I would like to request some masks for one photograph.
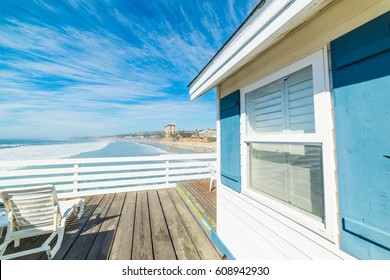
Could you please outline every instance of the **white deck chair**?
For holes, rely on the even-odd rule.
[[[213,182],[216,181],[217,177],[217,168],[215,163],[209,163],[208,166],[210,173],[210,184],[209,189],[210,193],[213,188]]]
[[[39,187],[18,188],[2,190],[1,195],[5,207],[8,212],[8,224],[7,231],[4,242],[0,246],[0,259],[10,259],[39,252],[45,251],[49,259],[53,258],[60,248],[63,238],[66,220],[72,213],[77,214],[79,219],[83,213],[84,205],[84,200],[80,198],[66,201],[58,201],[56,191],[54,185],[48,185]],[[16,248],[20,243],[20,239],[47,234],[51,233],[47,240],[40,247],[10,254],[4,255],[8,245],[13,241]],[[57,234],[58,237],[55,246],[51,247],[50,243]]]

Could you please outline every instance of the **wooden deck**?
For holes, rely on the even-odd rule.
[[[104,259],[123,260],[176,260],[221,259],[220,255],[206,234],[202,229],[174,188],[168,189],[122,193],[86,197],[86,205],[82,219],[73,218],[69,220],[60,251],[56,254],[55,259],[75,260],[80,259],[100,260]],[[12,244],[7,248],[7,253],[35,247],[44,241],[44,237],[37,237],[23,240],[19,247],[14,248]],[[24,257],[21,259],[47,259],[45,252]]]
[[[197,180],[191,181],[181,182],[177,184],[177,188],[180,194],[182,194],[184,200],[190,201],[190,202],[194,207],[207,221],[210,226],[215,230],[217,225],[216,214],[216,188],[213,188],[211,192],[209,190],[209,186],[210,180]]]

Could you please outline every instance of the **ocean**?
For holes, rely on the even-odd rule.
[[[125,141],[94,141],[50,140],[0,140],[0,161],[48,160],[71,158],[93,158],[116,157],[154,156],[176,153],[196,153],[192,151],[174,148],[160,144],[144,143]],[[17,169],[34,169],[34,166],[22,166],[18,165]],[[0,171],[14,170],[14,167],[0,167]],[[82,165],[85,167],[99,166],[101,164],[95,163]],[[35,176],[28,175],[18,179],[27,179]],[[59,181],[53,184],[59,186],[65,182]],[[15,177],[3,177],[4,180],[12,179]],[[114,163],[110,165],[121,165],[121,163]],[[94,180],[97,182],[102,182],[105,180]],[[47,175],[47,177],[54,176],[59,176],[58,175]],[[94,172],[89,172],[88,175],[94,174]],[[54,165],[49,167],[55,167]],[[88,181],[82,181],[87,183]]]
[[[117,157],[148,156],[153,156],[170,153],[195,153],[192,151],[168,147],[168,146],[156,144],[148,144],[126,141],[90,141],[68,140],[48,140],[18,139],[0,139],[0,161],[17,160],[39,160],[52,159],[75,158]]]

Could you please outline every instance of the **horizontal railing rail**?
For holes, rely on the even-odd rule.
[[[68,197],[108,193],[134,191],[145,189],[154,189],[172,187],[179,181],[205,179],[210,177],[208,164],[216,161],[216,154],[175,154],[155,156],[135,157],[100,158],[77,158],[53,160],[7,161],[0,162],[0,189],[51,184],[55,185],[58,192],[59,197]]]

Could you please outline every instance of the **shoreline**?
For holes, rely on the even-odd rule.
[[[194,152],[209,153],[215,153],[216,151],[216,142],[212,142],[208,143],[209,142],[183,141],[168,141],[160,140],[140,139],[128,139],[129,141],[142,143],[149,144],[153,145],[154,144],[166,146],[179,149],[189,150]]]

